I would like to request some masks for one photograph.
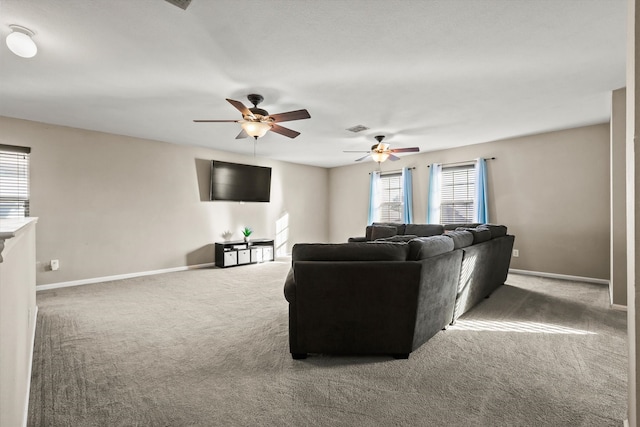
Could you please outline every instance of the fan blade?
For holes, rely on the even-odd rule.
[[[249,137],[248,133],[243,129],[242,130],[238,135],[237,135],[235,139],[240,139]]]
[[[298,132],[285,127],[280,126],[276,124],[273,124],[270,130],[272,131],[288,137],[293,138],[297,137],[297,136],[301,134]]]
[[[360,151],[352,151],[346,150],[348,151],[342,151],[345,153],[370,153],[370,151],[358,150]]]
[[[389,155],[388,159],[394,161],[400,160],[400,158],[396,156],[392,155],[394,154],[389,154]]]
[[[226,100],[242,113],[243,117],[248,116],[254,118],[256,117],[253,114],[242,102],[233,100],[227,98]]]
[[[369,154],[367,155],[355,160],[357,163],[357,161],[361,161],[369,157]]]
[[[419,152],[419,148],[417,147],[410,147],[412,148],[407,148],[391,149],[390,152],[393,153],[413,152]]]
[[[310,115],[306,109],[299,110],[287,112],[269,115],[275,122],[280,122],[297,120],[310,118]]]
[[[234,122],[236,123],[240,121],[238,120],[192,120],[195,122]]]

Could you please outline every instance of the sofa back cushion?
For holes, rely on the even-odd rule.
[[[473,244],[473,235],[470,231],[464,230],[453,230],[455,231],[450,231],[445,234],[445,236],[453,240],[454,245],[454,249],[458,249],[470,246]]]
[[[422,237],[434,236],[444,234],[444,229],[443,225],[439,224],[406,224],[404,234],[416,235]]]
[[[409,247],[409,260],[420,260],[439,255],[454,250],[454,244],[452,238],[441,235],[439,236],[419,237],[410,241],[408,245]]]
[[[444,227],[445,230],[451,230],[451,231],[455,230],[459,228],[474,228],[482,224],[478,223],[467,223],[469,224],[461,223],[453,223],[451,224],[445,224]]]
[[[398,235],[397,227],[389,225],[373,225],[371,228],[370,240],[376,240],[382,238],[386,238]]]
[[[494,238],[506,236],[507,234],[507,227],[503,225],[488,224],[484,224],[477,227],[478,229],[482,228],[483,229],[487,229],[490,231],[492,240]]]
[[[455,230],[460,231],[465,230],[471,232],[473,236],[473,245],[480,243],[488,241],[492,238],[490,230],[487,228],[483,228],[480,226],[476,228],[463,228],[461,227]]]
[[[393,235],[401,235],[405,234],[405,223],[381,223],[375,222],[370,225],[366,227],[365,235],[366,241],[375,240],[372,236],[372,234],[374,227],[395,227],[396,229]],[[389,237],[391,236],[386,236]]]
[[[292,251],[292,262],[301,261],[405,261],[409,253],[409,245],[405,243],[392,243],[376,242],[375,244],[371,243],[365,243],[313,244],[294,244]]]

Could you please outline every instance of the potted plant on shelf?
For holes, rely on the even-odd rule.
[[[253,232],[251,228],[247,227],[245,227],[242,229],[242,233],[244,236],[244,241],[247,242],[249,241],[249,237],[252,233]]]

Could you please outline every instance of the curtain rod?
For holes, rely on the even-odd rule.
[[[399,170],[380,171],[376,171],[379,172],[382,174],[386,174],[402,172],[402,169],[397,169]],[[412,170],[416,169],[416,167],[409,167],[408,169]],[[370,176],[372,172],[369,172],[369,174]]]
[[[443,163],[442,166],[462,165],[466,164],[470,164],[475,162],[475,160],[467,160],[469,161],[464,161],[449,163]],[[484,158],[484,160],[494,160],[497,158],[495,157],[492,157],[488,158]],[[427,165],[427,167],[430,167],[432,165]]]

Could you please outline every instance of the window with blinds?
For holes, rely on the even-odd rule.
[[[0,144],[0,218],[17,218],[29,216],[29,162],[30,148],[4,145]]]
[[[380,195],[379,220],[381,222],[402,222],[403,204],[402,173],[393,174],[389,174],[381,175],[380,180]]]
[[[442,178],[440,220],[441,224],[464,223],[469,223],[473,222],[473,212],[475,192],[475,171],[473,163],[468,165],[442,168]]]

